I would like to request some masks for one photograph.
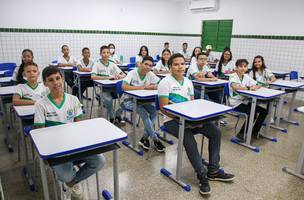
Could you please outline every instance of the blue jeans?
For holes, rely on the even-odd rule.
[[[184,132],[184,136],[183,145],[186,151],[187,156],[196,172],[199,177],[204,177],[208,172],[216,172],[219,168],[220,154],[221,136],[221,132],[219,128],[212,122],[186,122],[185,124],[191,123],[190,124],[194,123],[198,126],[198,123],[202,123],[204,125],[202,127],[190,128],[185,128]],[[208,170],[206,168],[203,164],[202,159],[200,155],[198,150],[196,141],[194,137],[195,134],[201,134],[207,137],[209,141],[208,146],[209,157],[209,161]],[[167,129],[169,133],[178,138],[179,130],[179,122],[176,120],[172,120],[164,123],[164,124]]]
[[[67,162],[62,164],[56,165],[52,167],[58,177],[59,180],[66,183],[72,182],[76,184],[86,179],[100,170],[104,166],[106,161],[104,156],[101,154],[97,155],[94,155],[82,158],[78,160],[71,162]],[[80,161],[84,163],[84,164],[77,172],[75,168],[74,169],[75,162],[77,162]]]
[[[111,93],[112,92],[104,92],[102,93],[103,101],[104,105],[107,110],[107,116],[111,119],[115,118],[116,116],[120,116],[122,112],[119,108],[117,111],[114,110],[113,105],[113,97]]]
[[[212,101],[216,103],[222,104],[223,100],[223,95],[222,91],[213,91],[215,92],[206,90],[205,91],[204,99]],[[200,99],[201,97],[201,90],[199,88],[195,88],[194,90],[195,94],[195,99]]]
[[[146,103],[142,104],[141,103],[137,103],[137,108],[136,110],[138,114],[143,121],[144,127],[144,137],[147,138],[150,136],[153,140],[159,139],[155,133],[155,125],[157,114],[157,113],[154,106],[150,103]],[[124,110],[133,110],[134,103],[133,103],[132,99],[125,99],[121,104],[121,108]]]

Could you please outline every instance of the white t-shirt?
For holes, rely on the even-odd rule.
[[[80,67],[83,68],[87,68],[92,69],[94,64],[94,61],[90,59],[89,58],[89,62],[88,65],[85,64],[82,58],[80,61]]]
[[[250,87],[257,84],[257,82],[251,78],[248,74],[244,74],[243,77],[242,81],[237,74],[236,72],[229,77],[229,90],[230,96],[229,101],[231,106],[237,106],[242,103],[246,103],[247,102],[242,102],[246,99],[244,96],[237,94],[239,93],[234,92],[231,86],[231,84],[236,84],[242,87]]]
[[[182,49],[179,53],[183,55],[186,60],[189,60],[191,56],[188,50],[187,49],[185,53]]]
[[[195,56],[194,55],[191,59],[190,65],[198,63],[197,62],[197,60]]]
[[[103,63],[101,59],[100,59],[94,63],[92,71],[92,75],[101,76],[105,76],[109,77],[118,75],[122,73],[122,71],[116,64],[111,61],[109,61],[107,65]]]
[[[161,80],[158,86],[158,97],[161,98],[168,98],[169,102],[169,104],[178,103],[188,101],[192,100],[191,99],[194,95],[194,90],[192,82],[188,79],[184,77],[183,78],[183,82],[181,83],[175,79],[172,75],[170,75]],[[164,122],[166,122],[171,120],[173,119],[165,115],[164,116]]]
[[[58,64],[73,64],[73,66],[76,66],[80,64],[78,60],[73,56],[71,56],[73,55],[69,56],[69,60],[67,60],[62,56],[58,58]]]
[[[153,69],[157,69],[159,71],[169,71],[169,68],[167,63],[164,65],[163,66],[162,60],[159,60],[156,65],[157,66],[153,67]]]
[[[187,75],[186,75],[189,79],[194,80],[194,75],[198,73],[207,72],[212,72],[212,69],[206,64],[203,68],[199,68],[197,64],[194,64],[190,65],[190,66],[187,72]]]
[[[153,84],[158,84],[160,80],[160,78],[154,74],[154,73],[150,71],[143,77],[139,76],[140,68],[135,68],[127,74],[127,75],[123,80],[123,82],[131,86],[141,86]],[[123,99],[127,98],[126,97],[125,94]]]
[[[223,62],[222,65],[221,74],[226,74],[226,71],[233,71],[235,68],[235,62],[231,60],[232,61],[229,61],[225,66]],[[219,71],[219,62],[217,62],[216,66],[216,70]]]
[[[35,105],[34,126],[43,126],[47,127],[52,126],[74,122],[74,119],[80,118],[82,115],[82,111],[81,104],[76,96],[75,96],[65,93],[63,102],[59,105],[55,104],[52,98],[48,95],[36,102]]]
[[[49,89],[46,87],[45,87],[43,83],[38,83],[38,85],[34,88],[33,88],[27,83],[23,84],[18,84],[15,88],[15,95],[19,95],[21,98],[22,99],[32,100],[36,101],[42,98],[48,94],[49,93]]]
[[[212,52],[210,52],[207,59],[207,62],[214,62],[215,58],[214,57],[211,53]]]
[[[262,73],[258,72],[255,73],[255,79],[258,83],[260,85],[265,85],[266,83],[266,81],[270,81],[271,79],[274,75],[270,70],[266,68],[267,69],[264,69]],[[250,77],[254,79],[254,75],[252,69],[249,74]]]

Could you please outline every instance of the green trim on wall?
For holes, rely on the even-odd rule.
[[[113,34],[132,35],[146,35],[165,36],[177,36],[196,37],[201,37],[201,34],[194,34],[174,33],[169,33],[149,32],[144,32],[124,31],[118,31],[98,30],[81,30],[61,29],[35,29],[15,28],[0,28],[0,32],[14,32],[33,33],[66,33],[85,34]]]
[[[232,35],[232,38],[236,38],[253,39],[263,39],[280,40],[304,40],[304,36],[285,36],[269,35]]]

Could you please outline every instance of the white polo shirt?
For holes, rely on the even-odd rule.
[[[229,61],[225,66],[224,63],[222,63],[222,67],[220,75],[225,75],[226,73],[226,71],[233,71],[235,68],[235,63],[232,59],[231,61]],[[217,62],[216,66],[216,70],[219,71],[219,62]]]
[[[86,65],[83,60],[82,58],[80,61],[80,66],[81,68],[85,68],[92,69],[94,65],[94,61],[90,59],[89,58],[89,63]]]
[[[52,126],[74,122],[74,119],[80,118],[82,115],[82,111],[81,104],[76,96],[75,96],[65,93],[64,98],[61,104],[62,105],[59,105],[55,104],[53,100],[50,96],[50,94],[41,99],[37,102],[36,101],[35,105],[34,126],[43,126],[47,127]]]
[[[102,60],[100,59],[94,63],[92,71],[92,75],[101,76],[105,76],[109,77],[118,75],[122,73],[122,71],[116,64],[111,61],[108,62],[108,64],[104,64]]]
[[[157,69],[159,71],[169,71],[169,68],[167,63],[164,65],[163,66],[162,60],[159,60],[156,65],[157,66],[153,67],[153,69]]]
[[[69,56],[69,60],[67,60],[62,56],[58,58],[58,64],[73,64],[71,65],[76,66],[80,64],[78,60],[73,56],[71,56],[73,55]]]
[[[257,84],[264,86],[262,85],[266,85],[266,81],[270,81],[271,79],[274,75],[271,71],[272,70],[270,70],[266,68],[266,69],[263,70],[262,73],[257,71],[256,73],[255,71],[255,80],[259,83]],[[252,69],[249,74],[250,77],[254,79],[254,75]]]
[[[194,95],[194,90],[192,82],[188,79],[184,77],[183,78],[183,82],[181,82],[177,81],[173,75],[170,75],[161,80],[158,86],[158,98],[168,98],[169,102],[169,104],[178,103],[188,101],[192,100],[191,99]],[[165,115],[164,116],[164,122],[166,122],[171,120],[173,119]]]
[[[191,56],[188,50],[187,49],[185,53],[182,49],[179,53],[183,55],[186,60],[189,60]]]
[[[36,101],[42,98],[48,94],[49,92],[48,88],[44,86],[44,84],[39,82],[35,88],[32,87],[27,83],[24,84],[18,84],[15,88],[15,95],[18,95],[22,98],[20,99],[32,100]]]
[[[203,68],[199,68],[197,64],[193,64],[192,66],[191,64],[187,72],[187,75],[186,75],[189,79],[194,80],[194,75],[198,73],[207,72],[212,72],[212,69],[206,64]]]
[[[257,85],[257,82],[251,78],[248,74],[244,74],[243,77],[243,79],[240,79],[236,72],[229,77],[229,90],[230,96],[229,101],[231,106],[237,106],[242,103],[246,103],[247,102],[242,102],[246,99],[244,96],[237,94],[239,93],[234,92],[231,86],[231,84],[237,84],[238,86],[245,87],[250,87],[254,85]]]

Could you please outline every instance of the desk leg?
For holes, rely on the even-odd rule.
[[[204,99],[205,90],[205,86],[201,85],[201,99]]]
[[[279,126],[280,124],[281,115],[282,111],[283,101],[284,103],[284,99],[281,95],[277,101],[275,115],[275,124],[270,125],[271,128],[278,130],[284,133],[287,133],[288,130],[285,128],[283,128]]]
[[[291,120],[291,116],[293,112],[294,103],[297,91],[296,91],[292,93],[292,97],[290,106],[289,107],[288,119],[287,120],[285,119],[282,120],[288,123],[290,123],[294,125],[298,125],[300,124],[296,121]]]
[[[143,156],[143,151],[137,148],[136,147],[136,140],[137,142],[136,135],[137,137],[136,132],[136,125],[137,109],[137,100],[134,96],[133,98],[133,103],[134,103],[133,107],[132,120],[133,129],[132,127],[133,131],[133,135],[132,139],[131,144],[126,141],[123,141],[122,143],[129,148],[137,153],[138,155]]]
[[[104,115],[104,111],[103,96],[103,87],[101,86],[99,87],[100,91],[100,100],[101,112],[101,116],[104,117],[105,115]],[[105,117],[108,121],[110,119],[107,117],[110,117],[106,115],[107,116]]]
[[[77,80],[78,94],[79,101],[80,99],[81,104],[83,104],[83,100],[81,92],[81,84],[80,75],[78,75],[76,76]]]
[[[302,171],[304,163],[304,144],[303,142],[302,146],[297,162],[295,170],[289,169],[291,168],[284,167],[282,170],[290,174],[298,177],[302,179],[304,179],[304,175]]]
[[[19,124],[21,137],[23,141],[24,152],[25,160],[25,165],[23,169],[23,173],[27,180],[31,191],[36,191],[35,185],[31,175],[31,171],[29,165],[28,151],[27,147],[26,138],[23,131],[23,126],[22,119],[17,119],[19,120]]]
[[[248,148],[256,152],[259,152],[260,150],[259,148],[251,145],[251,139],[253,126],[254,120],[254,115],[256,107],[257,100],[256,98],[252,98],[252,101],[250,115],[249,119],[247,132],[246,135],[246,141],[244,142],[240,142],[238,139],[234,138],[233,137],[232,142],[243,146]]]
[[[118,172],[119,174],[118,169],[118,152],[117,150],[113,150],[113,172],[114,188],[114,198],[115,200],[119,200],[119,177]]]
[[[92,111],[95,99],[95,93],[96,85],[97,84],[93,83],[93,92],[91,105],[90,114],[90,120],[92,117]]]
[[[40,168],[42,183],[44,196],[44,200],[49,200],[49,196],[48,185],[46,171],[45,167],[44,160],[43,161],[40,157],[39,159],[40,164]]]
[[[277,142],[277,138],[269,136],[270,125],[270,121],[273,115],[273,110],[275,98],[274,100],[273,98],[269,104],[269,108],[267,117],[266,121],[265,132],[266,133],[262,134],[259,135],[266,139],[268,139],[274,142]]]
[[[0,97],[0,109],[2,113],[2,123],[4,129],[7,125],[7,114],[3,101],[2,97]],[[9,130],[8,126],[6,131],[5,129],[5,137],[4,141],[7,146],[9,152],[13,152],[14,151],[13,148],[12,143],[11,145],[10,141],[11,143],[10,136],[8,128]]]
[[[185,183],[181,180],[182,172],[182,166],[183,148],[183,143],[185,124],[185,119],[181,117],[180,120],[179,125],[179,129],[178,148],[177,161],[176,172],[176,176],[174,176],[171,172],[164,168],[161,169],[160,172],[171,180],[178,184],[179,185],[186,191],[190,191],[192,186]]]

